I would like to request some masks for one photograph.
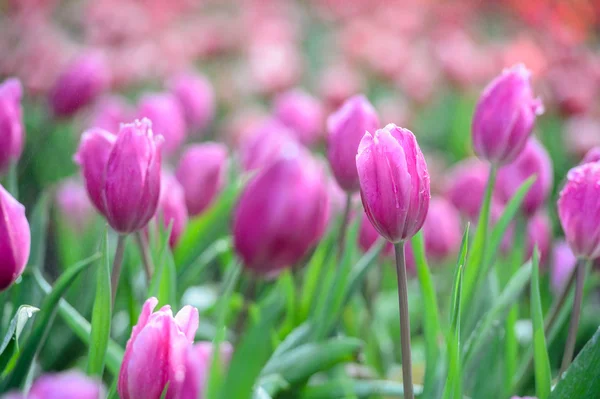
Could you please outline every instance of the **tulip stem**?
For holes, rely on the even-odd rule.
[[[578,326],[581,313],[581,307],[582,303],[584,282],[585,280],[586,263],[582,261],[579,261],[576,266],[575,275],[576,273],[575,282],[575,296],[569,329],[568,336],[562,361],[562,365],[559,374],[560,377],[568,368],[572,360],[575,348]]]
[[[119,234],[115,254],[113,261],[113,266],[111,276],[112,302],[114,308],[115,303],[118,284],[123,262],[125,243],[127,235],[123,234]]]
[[[136,240],[141,254],[143,263],[144,269],[148,283],[149,283],[153,274],[154,268],[153,262],[149,250],[148,243],[146,239],[141,230],[135,233]]]
[[[346,233],[348,226],[351,207],[351,203],[352,197],[350,193],[347,193],[345,205],[341,223],[340,228],[338,239],[338,259],[341,259],[344,251],[345,245],[345,239]]]
[[[404,394],[404,399],[414,399],[413,391],[412,374],[411,350],[410,343],[410,323],[408,307],[407,276],[405,258],[405,243],[402,241],[394,245],[395,252],[398,286],[399,312],[400,318],[400,330],[403,380]]]

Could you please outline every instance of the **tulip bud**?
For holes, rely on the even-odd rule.
[[[95,100],[100,94],[108,88],[110,81],[109,71],[104,59],[97,53],[83,55],[78,58],[71,64],[67,68],[59,77],[50,91],[49,96],[50,106],[54,115],[58,117],[67,117],[72,115]]]
[[[21,99],[22,95],[22,87],[19,79],[8,79],[0,85],[0,171],[5,171],[11,162],[15,162],[19,159],[23,149],[24,141],[24,131],[22,117]]]
[[[322,106],[316,98],[303,91],[295,89],[287,92],[277,97],[275,104],[275,115],[281,122],[292,130],[300,142],[306,145],[312,145],[319,141],[321,137],[323,120],[323,111]]]
[[[487,180],[489,176],[489,169],[488,165],[476,158],[469,158],[455,165],[450,172],[447,178],[447,187],[445,191],[446,198],[463,214],[471,221],[477,220],[485,192]],[[469,192],[469,196],[464,194]]]
[[[183,112],[176,98],[172,94],[164,93],[148,94],[143,96],[139,103],[137,116],[141,119],[146,118],[152,121],[152,129],[156,134],[164,136],[164,146],[163,150],[166,155],[172,155],[180,146],[184,141],[186,137],[186,126]]]
[[[529,219],[527,226],[527,259],[532,256],[534,247],[537,247],[540,255],[540,264],[544,265],[549,255],[552,237],[552,228],[550,219],[546,212],[541,211],[538,212]]]
[[[171,309],[168,305],[153,313],[158,302],[157,298],[149,298],[144,305],[137,324],[132,330],[131,336],[127,343],[118,381],[118,393],[122,399],[159,399],[168,383],[167,398],[178,398],[182,390],[182,386],[185,376],[185,360],[186,352],[193,342],[199,322],[198,310],[190,306],[184,306],[174,318]]]
[[[292,265],[299,261],[322,236],[327,219],[328,201],[326,177],[316,163],[305,154],[280,159],[264,169],[249,182],[241,195],[234,213],[233,226],[234,246],[243,260],[246,267],[259,274],[268,274]]]
[[[532,176],[536,176],[536,180],[527,193],[522,203],[521,208],[522,212],[527,216],[535,214],[549,196],[553,181],[552,161],[542,144],[538,142],[535,138],[531,138],[526,145],[523,151],[519,154],[515,160],[500,169],[498,173],[497,188],[498,193],[503,202],[507,202],[513,197],[525,180]]]
[[[600,146],[598,146],[591,148],[586,154],[581,163],[583,164],[592,162],[596,162],[600,161]]]
[[[212,358],[212,352],[213,346],[212,342],[200,342],[188,348],[185,359],[185,379],[182,386],[181,395],[178,399],[193,399],[204,398],[206,385],[210,370]],[[222,365],[228,365],[233,350],[232,346],[227,342],[223,342],[220,347],[220,361]]]
[[[96,399],[105,397],[106,394],[101,382],[95,380],[90,378],[78,371],[68,371],[56,374],[47,374],[40,377],[33,384],[27,397],[33,399],[51,399],[55,398],[68,399]]]
[[[357,191],[360,187],[356,165],[356,154],[361,140],[367,131],[374,132],[379,126],[379,121],[375,109],[363,95],[357,95],[347,100],[342,107],[330,116],[327,121],[328,137],[328,159],[335,177],[341,187],[348,192]]]
[[[10,286],[22,273],[28,261],[30,252],[31,235],[28,221],[25,215],[25,208],[0,185],[0,287],[0,291],[4,290]]]
[[[429,210],[423,226],[423,231],[426,255],[430,259],[438,262],[446,259],[457,252],[461,244],[462,232],[460,217],[458,212],[451,203],[442,198],[433,198],[430,203]]]
[[[221,191],[226,183],[228,170],[228,154],[227,149],[224,145],[216,143],[205,143],[190,145],[182,156],[176,174],[177,178],[183,187],[185,195],[185,202],[188,211],[191,216],[199,215],[203,211],[211,205],[214,200]]]
[[[172,249],[176,245],[188,222],[188,212],[186,207],[184,189],[178,181],[172,174],[163,172],[157,215],[161,215],[166,229],[171,225],[171,231],[169,239],[169,243]]]
[[[104,187],[105,215],[111,227],[120,233],[130,233],[143,228],[154,215],[157,208],[160,191],[162,136],[153,134],[152,124],[147,118],[141,121],[137,120],[133,123],[122,125],[106,166]]]
[[[213,88],[209,81],[203,75],[187,73],[179,75],[173,78],[168,85],[171,92],[179,102],[180,106],[183,111],[188,128],[198,131],[205,128],[214,117],[215,109],[215,96]]]
[[[472,123],[473,144],[476,153],[479,157],[497,165],[502,165],[510,162],[516,158],[523,149],[532,131],[536,116],[543,113],[543,106],[541,100],[533,98],[532,89],[530,85],[530,73],[524,65],[520,64],[508,69],[504,70],[502,74],[494,79],[485,89],[477,103]]]
[[[362,202],[369,219],[377,231],[387,240],[394,243],[411,238],[421,229],[428,211],[430,196],[430,185],[426,162],[413,133],[406,129],[400,128],[393,124],[389,124],[384,128],[376,131],[374,135],[367,132],[361,141],[356,158]]]
[[[555,293],[561,292],[571,275],[575,269],[577,261],[568,244],[563,241],[559,241],[561,242],[555,243],[552,255],[551,282],[552,288]]]
[[[240,149],[240,155],[242,166],[245,171],[249,171],[266,167],[287,153],[292,153],[298,151],[298,144],[293,138],[293,133],[286,127],[273,119],[262,124],[255,132],[250,134],[242,143]]]
[[[570,169],[567,178],[567,183],[560,193],[558,201],[558,214],[567,241],[576,257],[580,257],[588,259],[593,259],[600,256],[600,227],[596,215],[600,215],[600,163],[589,163]]]
[[[102,215],[106,215],[106,209],[103,191],[104,191],[106,166],[111,152],[116,140],[116,136],[102,129],[90,129],[82,134],[78,150],[74,157],[75,162],[80,166],[88,195],[92,203],[95,207]]]
[[[65,180],[58,188],[56,194],[56,204],[61,215],[66,224],[75,231],[80,233],[85,231],[87,226],[91,223],[94,213],[94,209],[84,187],[78,182],[74,180]]]
[[[112,133],[116,134],[120,128],[120,124],[132,120],[134,113],[129,104],[128,104],[121,98],[117,96],[109,96],[101,99],[96,106],[89,125],[96,128],[100,128]]]

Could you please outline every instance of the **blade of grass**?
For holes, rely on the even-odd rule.
[[[447,337],[448,371],[443,397],[447,399],[455,398],[462,399],[462,376],[460,360],[460,324],[461,298],[463,274],[464,267],[459,256],[459,261],[455,270],[453,288],[451,302],[451,312],[450,329]],[[465,244],[466,236],[463,239],[463,245]],[[464,252],[462,261],[464,261]]]
[[[539,286],[539,253],[537,247],[533,250],[532,265],[531,292],[531,313],[533,329],[534,363],[534,368],[536,391],[537,399],[546,399],[550,396],[551,388],[551,372],[544,332],[544,325]]]

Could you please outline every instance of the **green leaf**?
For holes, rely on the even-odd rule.
[[[305,323],[295,328],[291,333],[287,335],[283,342],[280,343],[275,350],[265,367],[266,368],[272,367],[272,363],[276,362],[280,356],[302,344],[308,340],[310,336],[311,330],[311,326],[309,323]]]
[[[515,303],[524,290],[531,275],[532,269],[531,262],[528,262],[522,266],[509,282],[491,309],[486,313],[475,327],[465,342],[462,354],[462,360],[463,368],[466,368],[466,364],[470,361],[471,357],[485,342],[489,335],[495,321],[501,319],[503,315],[513,303]]]
[[[362,341],[358,339],[349,337],[335,338],[319,343],[308,343],[287,352],[279,357],[262,370],[261,375],[266,376],[272,374],[277,374],[281,376],[291,385],[297,384],[307,380],[314,374],[321,371],[327,370],[335,365],[353,360],[362,346]]]
[[[533,330],[534,360],[534,371],[536,386],[536,394],[539,399],[548,399],[551,389],[551,371],[544,332],[544,325],[539,286],[539,252],[536,246],[533,251],[532,264],[531,291],[531,311]]]
[[[403,384],[395,381],[373,380],[332,380],[318,385],[310,385],[305,388],[296,396],[301,399],[335,399],[358,398],[365,398],[384,397],[388,398],[395,397],[404,397]],[[421,395],[424,388],[418,385],[413,386],[415,395]]]
[[[21,305],[10,323],[8,329],[0,346],[0,369],[3,375],[7,375],[12,369],[9,364],[15,365],[14,364],[20,351],[18,341],[22,331],[26,323],[40,309],[29,305]]]
[[[110,267],[110,260],[108,242],[108,227],[103,234],[102,249],[102,257],[97,269],[96,278],[96,291],[91,322],[91,343],[89,346],[87,375],[102,377],[104,369],[106,352],[110,336],[112,308],[111,298]]]
[[[9,378],[2,385],[4,391],[19,387],[23,382],[36,355],[39,351],[44,343],[58,309],[58,303],[62,296],[81,272],[90,266],[92,262],[87,259],[65,271],[57,280],[53,289],[44,300],[34,324],[32,331],[24,345],[13,371]]]
[[[27,270],[31,271],[33,268],[37,269],[41,269],[43,265],[46,251],[46,238],[48,226],[49,214],[49,196],[45,191],[40,197],[34,208],[31,216],[29,220],[31,220],[31,248],[29,260],[27,264]]]
[[[550,399],[584,399],[597,397],[600,390],[600,327],[590,340],[586,344],[565,373],[561,377],[550,395]]]
[[[191,264],[184,272],[178,274],[178,281],[180,284],[180,289],[183,290],[191,286],[200,284],[201,282],[202,275],[211,264],[222,255],[228,252],[232,251],[231,237],[225,237],[215,241],[198,257],[196,261]]]

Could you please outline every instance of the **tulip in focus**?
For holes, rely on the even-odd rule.
[[[364,136],[360,143],[356,160],[361,191],[361,197],[366,214],[375,228],[386,240],[395,243],[409,239],[421,229],[425,220],[429,206],[430,194],[430,185],[426,162],[413,133],[406,129],[400,128],[393,124],[389,124],[384,128],[376,131],[374,135],[368,132]]]
[[[240,155],[242,167],[246,171],[256,170],[267,166],[280,158],[287,153],[294,153],[298,151],[299,144],[293,139],[293,134],[286,126],[275,120],[270,120],[263,123],[242,142],[240,146]]]
[[[158,209],[156,215],[162,218],[165,228],[171,226],[171,230],[169,240],[169,244],[171,248],[175,247],[188,222],[188,212],[186,206],[184,189],[175,177],[169,173],[163,172],[161,179],[161,185]]]
[[[530,73],[524,65],[520,64],[505,70],[486,87],[477,103],[472,123],[473,146],[477,156],[497,166],[506,164],[514,160],[523,149],[532,131],[536,117],[544,112],[541,100],[534,98],[530,82]]]
[[[36,380],[32,386],[27,397],[31,399],[53,399],[57,398],[64,399],[95,399],[104,398],[106,394],[101,382],[90,378],[78,371],[68,371],[56,374],[47,374],[43,375]]]
[[[188,73],[179,75],[171,79],[168,85],[171,92],[179,102],[180,106],[183,111],[188,128],[194,131],[199,131],[205,128],[210,123],[214,116],[215,110],[215,96],[213,88],[209,81],[203,75]]]
[[[152,121],[152,129],[156,134],[164,137],[164,149],[165,155],[170,155],[174,154],[186,138],[186,125],[183,112],[179,102],[174,95],[167,93],[158,93],[156,94],[147,94],[142,97],[139,102],[137,114],[139,119],[146,118]]]
[[[574,271],[577,263],[577,260],[567,243],[563,241],[554,244],[554,248],[552,254],[551,277],[551,282],[552,288],[555,293],[561,292],[568,280],[570,276]]]
[[[327,156],[334,175],[340,187],[349,192],[357,191],[360,187],[356,162],[356,154],[361,140],[367,131],[373,132],[380,126],[377,114],[374,108],[364,96],[358,95],[347,100],[339,110],[329,116],[327,121],[328,137],[328,149]]]
[[[67,117],[72,115],[95,100],[99,95],[107,89],[110,83],[110,76],[107,64],[103,58],[97,53],[84,54],[78,58],[71,64],[67,68],[59,77],[50,91],[49,96],[50,107],[54,115],[58,117]]]
[[[429,210],[423,226],[423,232],[426,255],[429,259],[438,262],[448,259],[448,257],[457,253],[461,243],[462,233],[462,228],[459,214],[452,204],[443,198],[432,198],[429,206]]]
[[[227,149],[224,145],[217,143],[204,143],[190,145],[183,154],[176,172],[176,177],[183,187],[185,195],[185,201],[188,211],[191,216],[197,216],[210,206],[226,184],[228,171],[228,153]]]
[[[296,89],[280,95],[276,98],[275,105],[275,115],[281,122],[293,131],[300,142],[308,146],[315,144],[321,139],[323,124],[323,111],[321,103],[315,98],[306,92]]]
[[[558,214],[566,239],[574,254],[577,258],[593,259],[600,256],[600,224],[597,217],[600,213],[600,163],[588,163],[576,167],[570,170],[567,176],[567,181],[559,196],[558,203]]]
[[[94,213],[94,208],[87,194],[85,187],[81,183],[70,179],[63,182],[58,188],[56,194],[56,204],[64,222],[75,231],[80,233],[85,231],[93,219]]]
[[[154,309],[158,303],[157,298],[150,298],[144,303],[137,325],[133,327],[131,336],[127,343],[118,381],[118,393],[122,399],[159,399],[168,383],[167,399],[176,399],[180,397],[185,376],[185,361],[186,353],[192,345],[199,322],[198,310],[190,306],[185,306],[173,317],[171,309],[168,305],[153,313]]]
[[[326,177],[318,164],[302,152],[280,159],[264,169],[249,182],[241,195],[233,216],[233,227],[234,245],[245,266],[256,273],[266,275],[293,265],[300,260],[321,237],[324,232],[329,204]]]
[[[25,207],[9,194],[0,184],[0,292],[9,287],[23,272],[29,258],[31,239],[31,234],[28,221],[25,214]]]

